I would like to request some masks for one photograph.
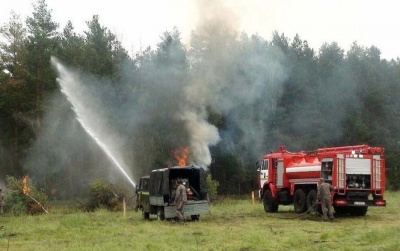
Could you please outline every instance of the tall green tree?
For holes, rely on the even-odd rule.
[[[99,76],[119,77],[118,74],[119,65],[129,57],[119,41],[116,37],[108,28],[101,25],[98,15],[94,15],[92,19],[87,22],[88,30],[84,32],[85,34],[85,44],[84,53],[86,60],[84,65],[84,69],[89,72]]]
[[[26,29],[21,21],[20,16],[13,12],[12,11],[10,21],[0,28],[0,33],[5,40],[5,42],[0,43],[0,57],[3,64],[4,70],[6,70],[11,77],[16,78],[22,78],[26,76],[26,64],[25,62],[26,48],[24,43],[26,38]]]
[[[21,21],[19,16],[15,13],[11,13],[11,17],[8,23],[0,28],[0,34],[4,39],[5,42],[0,42],[0,57],[2,68],[1,70],[2,76],[0,80],[0,113],[1,121],[0,125],[1,143],[5,149],[12,149],[12,162],[7,165],[8,174],[19,175],[22,173],[22,167],[20,161],[22,157],[21,154],[29,141],[30,133],[29,127],[27,127],[25,117],[32,104],[32,96],[27,85],[26,79],[27,75],[27,66],[25,58],[26,54],[25,40],[26,32]]]
[[[354,43],[348,53],[347,58],[348,62],[347,66],[351,73],[352,80],[355,84],[355,99],[352,100],[357,102],[358,107],[353,107],[360,111],[358,119],[360,120],[353,126],[362,126],[367,128],[359,131],[365,133],[359,137],[372,144],[377,144],[381,143],[383,138],[389,138],[384,135],[386,130],[380,130],[386,127],[387,116],[385,107],[389,105],[383,93],[387,92],[386,85],[386,76],[381,74],[384,66],[382,61],[380,59],[380,52],[374,46],[368,49],[360,46]]]
[[[84,48],[85,44],[84,37],[78,34],[74,31],[74,27],[71,21],[68,21],[66,26],[65,26],[61,35],[60,34],[60,39],[59,43],[60,45],[58,49],[57,55],[62,62],[70,66],[78,67],[84,64],[85,60],[84,55]]]
[[[339,47],[337,43],[334,42],[329,44],[324,43],[319,50],[317,61],[318,61],[317,70],[313,76],[317,81],[317,85],[314,89],[314,93],[313,97],[315,101],[314,105],[319,111],[320,116],[318,125],[314,128],[319,134],[319,142],[314,147],[337,145],[340,141],[342,136],[342,127],[346,112],[354,96],[352,85],[348,78],[348,72],[345,66],[344,50]],[[332,107],[336,107],[338,109],[332,109]]]
[[[336,42],[334,42],[330,44],[324,43],[319,50],[318,61],[319,77],[322,78],[328,78],[335,75],[335,73],[336,69],[340,68],[344,61],[344,50],[341,48],[339,46]]]
[[[273,130],[275,141],[285,145],[293,149],[311,148],[320,143],[319,132],[314,129],[320,127],[321,114],[315,101],[317,80],[317,59],[314,50],[308,46],[308,42],[296,35],[292,41],[282,34],[274,33],[272,45],[279,47],[287,57],[286,66],[288,73],[288,77],[283,84],[283,92],[278,105],[279,112],[275,114],[276,118],[272,119],[273,123]]]
[[[28,85],[34,88],[36,98],[35,107],[32,107],[32,113],[36,117],[35,130],[36,135],[40,134],[41,126],[41,119],[44,111],[43,103],[51,92],[56,89],[57,86],[55,81],[56,77],[54,70],[50,67],[50,59],[53,54],[55,54],[58,44],[58,34],[57,32],[58,24],[52,20],[51,12],[48,8],[45,0],[38,0],[36,4],[33,5],[34,10],[31,16],[27,18],[28,35],[26,44],[27,54],[26,58],[29,72]]]

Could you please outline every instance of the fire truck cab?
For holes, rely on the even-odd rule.
[[[332,193],[332,204],[337,214],[365,215],[369,206],[385,206],[387,202],[383,199],[385,184],[385,164],[382,147],[371,147],[367,145],[357,145],[340,147],[320,148],[310,153],[304,151],[293,153],[287,151],[283,145],[275,151],[265,155],[257,164],[259,187],[259,197],[263,202],[265,212],[277,212],[279,205],[288,205],[293,204],[296,213],[313,212],[317,210],[316,204],[317,196],[318,182],[321,177],[336,188]]]

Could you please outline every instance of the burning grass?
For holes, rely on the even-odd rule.
[[[43,205],[45,205],[48,199],[45,193],[38,189],[36,187],[34,184],[30,184],[28,176],[26,176],[20,179],[11,176],[7,176],[6,180],[7,182],[8,194],[5,198],[5,211],[10,213],[14,215],[18,215],[26,213],[33,214],[39,214],[47,211]]]
[[[400,216],[400,192],[389,192],[386,197],[388,202],[386,208],[370,208],[365,217],[347,217],[339,218],[334,222],[321,222],[317,216],[307,215],[299,218],[291,206],[280,207],[278,214],[265,214],[262,205],[256,202],[253,209],[250,199],[238,199],[226,198],[221,202],[212,205],[210,214],[203,217],[198,221],[181,224],[170,221],[159,222],[155,218],[148,221],[141,220],[141,214],[130,209],[125,218],[122,213],[101,209],[91,212],[73,211],[65,210],[65,205],[52,205],[50,213],[36,216],[25,215],[19,217],[8,215],[2,216],[2,224],[5,229],[1,231],[0,240],[0,250],[33,250],[400,250],[400,241],[397,236],[400,228],[397,220]]]

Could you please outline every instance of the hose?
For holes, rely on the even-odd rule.
[[[314,206],[318,204],[318,201],[315,201],[313,205],[309,207],[310,208],[306,211],[293,217],[276,217],[269,215],[267,215],[268,217],[280,219],[294,219],[299,218],[306,214],[307,213],[312,209],[314,208]]]

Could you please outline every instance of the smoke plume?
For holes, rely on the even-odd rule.
[[[256,35],[249,36],[245,33],[240,33],[238,29],[240,25],[240,17],[222,1],[197,1],[201,19],[192,37],[192,46],[194,53],[199,48],[208,47],[206,51],[200,51],[202,61],[196,63],[191,83],[186,89],[187,98],[197,105],[208,107],[227,118],[228,123],[223,132],[225,136],[224,142],[226,146],[236,145],[236,151],[245,151],[244,154],[251,158],[259,156],[265,152],[266,134],[268,127],[269,117],[275,111],[277,102],[281,95],[283,82],[287,77],[287,72],[283,65],[285,59],[282,52],[277,48],[272,46],[262,38]],[[235,143],[228,142],[234,139]]]

